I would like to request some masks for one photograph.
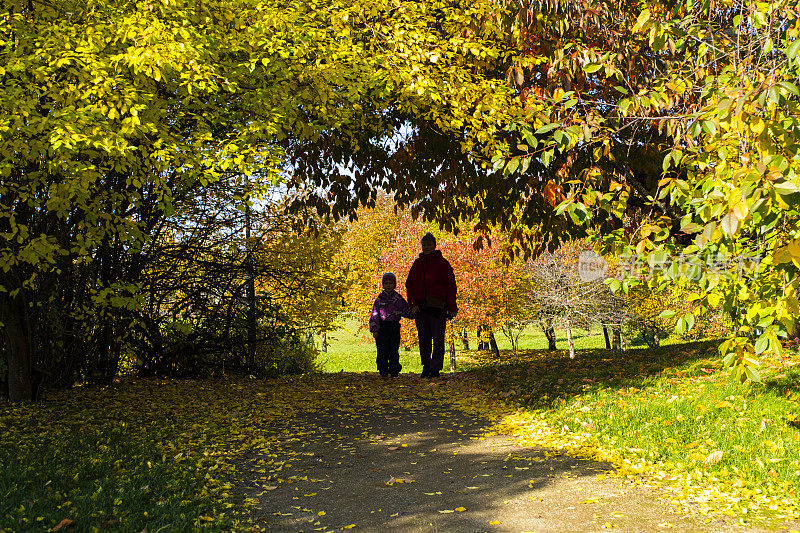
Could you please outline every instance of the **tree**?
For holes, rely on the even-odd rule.
[[[52,3],[15,0],[0,7],[0,106],[3,118],[0,122],[0,229],[4,236],[0,252],[0,319],[3,323],[3,351],[12,401],[31,399],[31,368],[40,364],[53,370],[56,383],[70,384],[76,372],[108,381],[116,373],[122,341],[141,304],[140,292],[154,236],[176,210],[203,203],[209,183],[256,175],[266,182],[278,179],[290,160],[299,205],[313,205],[322,216],[351,214],[355,205],[375,198],[365,187],[347,188],[347,180],[337,178],[329,157],[307,159],[304,154],[334,153],[337,162],[351,153],[362,165],[413,116],[424,117],[448,132],[460,134],[470,129],[465,144],[498,128],[496,116],[476,114],[475,97],[499,110],[508,93],[479,73],[500,52],[489,40],[490,26],[470,29],[471,22],[491,12],[491,4],[469,3],[446,14],[427,4],[282,3],[254,0],[214,0],[200,4],[180,1],[141,6],[96,0]],[[329,191],[337,200],[312,202],[317,186]],[[310,165],[318,169],[314,183],[305,180]],[[299,217],[297,226],[313,224],[315,217]],[[450,35],[432,48],[428,43],[443,35]]]
[[[544,196],[574,224],[582,225],[604,251],[637,256],[644,271],[654,264],[669,263],[649,281],[655,290],[677,283],[697,305],[676,318],[679,333],[692,328],[696,315],[721,304],[737,325],[737,334],[720,347],[737,378],[758,380],[754,355],[769,351],[780,354],[780,339],[794,329],[798,317],[800,184],[797,171],[799,90],[796,83],[800,70],[798,14],[792,1],[752,3],[734,1],[697,3],[650,2],[644,5],[598,3],[587,9],[568,2],[556,2],[539,17],[528,5],[522,7],[514,23],[520,30],[519,65],[511,68],[511,79],[531,110],[530,116],[509,126],[521,143],[515,152],[495,154],[495,168],[539,184],[529,197]],[[623,290],[640,282],[640,271],[620,285]],[[563,22],[554,24],[551,17],[560,12]],[[703,264],[694,277],[685,274]]]
[[[530,283],[529,296],[530,314],[551,328],[554,323],[562,324],[566,330],[570,359],[575,358],[575,353],[572,330],[577,325],[585,326],[601,321],[603,316],[615,307],[613,295],[604,282],[604,276],[586,277],[578,269],[579,256],[583,246],[579,243],[573,243],[568,245],[564,245],[555,252],[547,252],[526,264]]]
[[[498,236],[478,250],[473,246],[478,236],[463,224],[458,235],[445,232],[421,221],[414,221],[409,210],[400,210],[389,197],[379,197],[376,209],[359,209],[357,220],[348,224],[338,262],[347,264],[351,287],[347,297],[350,307],[365,325],[373,301],[380,290],[381,273],[391,271],[398,275],[398,286],[402,292],[408,270],[420,251],[419,239],[428,231],[433,231],[443,254],[453,266],[457,281],[459,313],[457,319],[449,324],[450,337],[454,338],[456,330],[462,335],[465,328],[476,330],[480,327],[486,331],[503,330],[509,334],[516,353],[516,340],[528,321],[521,290],[521,262],[504,262],[504,236]],[[416,343],[413,328],[403,328],[403,339],[407,346]]]

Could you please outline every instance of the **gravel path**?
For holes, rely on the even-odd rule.
[[[404,375],[396,380],[382,381],[376,377],[363,377],[376,391],[370,395],[356,394],[334,409],[312,405],[288,418],[280,428],[276,428],[268,449],[247,454],[236,463],[240,477],[236,493],[255,502],[251,517],[257,529],[268,531],[381,531],[387,529],[412,532],[587,532],[611,529],[619,531],[761,531],[699,516],[684,516],[653,487],[603,475],[611,465],[574,458],[552,450],[519,446],[512,438],[491,433],[491,424],[443,403],[429,389],[443,385]]]

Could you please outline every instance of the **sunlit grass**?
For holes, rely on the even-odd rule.
[[[328,351],[320,354],[318,361],[323,372],[345,372],[376,371],[374,342],[358,321],[351,319],[342,320],[342,328],[328,334]],[[601,329],[588,331],[577,328],[573,331],[573,339],[576,350],[599,349],[605,348],[605,340]],[[519,349],[524,350],[545,350],[548,345],[547,340],[539,327],[531,326],[524,330],[519,339]],[[408,351],[401,348],[400,354],[404,372],[421,372],[418,349],[415,347]],[[460,340],[455,343],[457,366],[463,360],[472,359],[476,352],[477,343],[475,332],[469,332],[470,351],[465,351]],[[559,328],[556,332],[556,346],[558,350],[565,351],[569,348],[565,331]],[[499,350],[511,352],[511,344],[508,338],[498,331],[496,337]],[[644,346],[640,339],[629,339],[631,349]],[[676,338],[672,337],[664,341],[665,345],[681,342]],[[403,321],[403,328],[414,328],[413,322]],[[445,370],[449,369],[449,355],[446,355]],[[316,345],[320,348],[320,338],[316,337]]]
[[[579,352],[578,359],[554,358],[540,352],[527,352],[517,361],[496,362],[490,367],[476,360],[477,372],[511,403],[523,406],[555,430],[546,441],[552,445],[564,445],[598,457],[613,459],[622,474],[646,474],[678,491],[679,498],[707,511],[722,510],[740,516],[750,515],[788,517],[800,515],[800,433],[797,426],[800,370],[800,357],[766,364],[764,384],[746,385],[734,383],[720,367],[715,343],[698,343],[613,354],[604,350]]]

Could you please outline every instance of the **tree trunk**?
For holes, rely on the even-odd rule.
[[[477,329],[477,349],[481,351],[488,350],[489,348],[488,342],[485,337],[485,333],[486,329],[483,325],[479,325]]]
[[[612,348],[610,339],[608,331],[608,325],[604,323],[602,326],[605,342],[606,349],[609,350]]]
[[[548,342],[548,351],[556,351],[556,336],[554,328],[552,324],[552,319],[548,319],[546,324],[542,324],[542,328]]]
[[[450,373],[454,373],[456,368],[456,359],[455,342],[454,338],[450,343],[449,347],[450,357]]]
[[[509,338],[512,346],[512,351],[515,362],[516,361],[518,360],[517,343],[512,334]]]
[[[464,352],[469,350],[469,346],[468,331],[466,327],[465,326],[462,330],[462,342]]]
[[[566,325],[566,331],[568,343],[569,351],[569,355],[570,359],[575,359],[575,352],[573,339],[572,332],[572,324],[570,319],[568,319]]]
[[[24,311],[20,312],[6,308],[11,312],[3,313],[4,331],[4,349],[6,356],[8,396],[11,403],[29,402],[33,399],[31,379],[30,339],[26,332]]]
[[[500,356],[499,348],[496,341],[494,334],[492,330],[487,330],[489,331],[488,336],[489,334],[489,346],[495,357],[499,358]]]
[[[615,350],[621,350],[622,348],[621,327],[617,325],[612,327],[613,338],[612,349]]]
[[[321,343],[320,350],[322,353],[326,353],[328,348],[327,338],[327,334],[328,333],[324,332],[321,335]]]
[[[246,254],[245,258],[246,278],[246,286],[247,310],[246,314],[247,328],[247,368],[253,370],[255,366],[255,354],[257,334],[256,309],[255,284],[251,252],[250,206],[248,201],[245,206],[245,238]]]

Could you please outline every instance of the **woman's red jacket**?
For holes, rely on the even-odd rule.
[[[442,255],[441,250],[435,250],[427,255],[420,254],[411,267],[406,282],[406,291],[408,303],[411,307],[424,305],[426,294],[429,296],[445,302],[447,310],[451,312],[458,312],[456,301],[456,285],[454,272],[450,264]]]

